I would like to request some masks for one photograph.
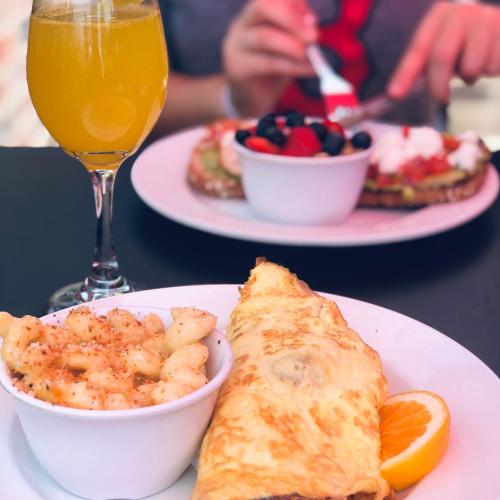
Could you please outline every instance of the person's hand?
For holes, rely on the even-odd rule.
[[[440,2],[432,7],[419,26],[388,87],[388,94],[395,99],[401,99],[407,95],[415,81],[422,75],[426,74],[429,90],[438,101],[447,102],[450,94],[449,82],[455,73],[468,83],[472,83],[482,75],[500,75],[500,8],[491,6],[473,4]]]
[[[310,76],[314,73],[307,60],[306,51],[307,44],[317,39],[317,26],[314,14],[310,11],[306,0],[250,0],[231,25],[223,43],[223,53],[224,69],[230,88],[233,103],[240,114],[247,116],[256,116],[269,111],[275,103],[286,86],[293,78]]]

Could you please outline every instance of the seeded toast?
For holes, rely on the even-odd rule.
[[[428,177],[421,182],[413,185],[400,185],[383,189],[378,188],[367,180],[357,205],[363,207],[408,208],[413,208],[442,203],[459,201],[470,197],[476,194],[483,184],[486,177],[488,163],[490,158],[490,151],[482,144],[482,156],[478,161],[476,166],[472,173],[456,169],[453,176],[438,175]]]
[[[228,130],[235,130],[239,123],[232,120],[223,120],[213,123],[207,127],[207,133],[193,149],[188,167],[187,175],[187,179],[189,183],[195,190],[212,197],[223,198],[244,198],[244,194],[240,176],[232,174],[224,166],[221,151],[221,138],[224,132]]]

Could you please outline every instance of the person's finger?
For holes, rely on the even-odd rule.
[[[272,24],[301,38],[306,42],[311,42],[315,41],[318,35],[317,22],[314,14],[309,8],[306,0],[251,0],[243,10],[240,16],[239,21],[242,25],[247,26],[262,24]]]
[[[486,74],[491,76],[495,76],[500,75],[500,34],[497,33],[486,67]]]
[[[472,8],[476,6],[468,5],[463,5],[453,10],[440,29],[431,53],[427,73],[428,86],[431,93],[436,99],[443,102],[447,102],[449,98],[449,83],[454,74],[458,63],[461,50],[464,45],[467,34],[468,20],[472,13]]]
[[[248,29],[242,34],[239,42],[240,48],[253,51],[261,51],[296,60],[298,62],[307,63],[305,44],[294,36],[288,33],[270,26],[258,26]]]
[[[390,96],[396,99],[403,98],[410,90],[413,84],[423,72],[431,51],[434,40],[451,6],[446,3],[439,3],[431,9],[418,28],[417,31],[390,81],[388,88],[388,92]]]
[[[491,76],[495,76],[500,75],[500,31],[494,28],[499,25],[500,21],[500,9],[494,9],[493,15],[493,19],[491,20],[491,24],[494,30],[494,40],[485,67],[485,73]]]
[[[458,71],[459,75],[468,83],[472,83],[482,74],[486,72],[486,67],[493,48],[496,36],[497,26],[492,25],[490,17],[492,13],[490,8],[481,6],[479,11],[475,18],[469,18],[469,27],[459,64]]]

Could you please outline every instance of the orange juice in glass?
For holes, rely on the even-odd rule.
[[[120,293],[131,291],[131,286],[119,272],[110,234],[112,191],[115,172],[124,159],[137,150],[154,125],[162,109],[165,100],[168,71],[167,53],[160,13],[156,0],[35,0],[30,21],[27,62],[27,75],[30,94],[38,115],[52,136],[67,153],[76,158],[91,172],[96,202],[98,219],[96,252],[91,274],[83,283],[71,285],[62,290],[52,299],[49,309],[54,310],[81,302]]]
[[[67,151],[82,159],[90,169],[109,165],[110,153],[116,153],[116,161],[111,162],[114,168],[124,156],[136,150],[153,127],[163,106],[166,90],[166,51],[160,14],[156,7],[141,3],[130,3],[108,10],[98,2],[89,8],[82,8],[80,4],[67,8],[49,5],[34,12],[30,22],[27,74],[31,98],[41,120],[59,145]],[[98,153],[106,153],[102,158]]]

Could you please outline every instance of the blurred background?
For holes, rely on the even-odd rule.
[[[0,146],[45,146],[53,143],[48,133],[38,119],[30,100],[26,82],[25,62],[29,14],[31,9],[31,0],[0,0]]]
[[[25,62],[29,14],[31,7],[31,0],[0,0],[0,146],[40,146],[55,145],[50,136],[38,119],[31,103],[26,83]],[[457,79],[452,82],[452,99],[447,111],[447,127],[453,134],[472,129],[478,131],[492,151],[500,149],[500,113],[496,113],[493,104],[500,102],[500,78],[483,78],[471,87]]]

